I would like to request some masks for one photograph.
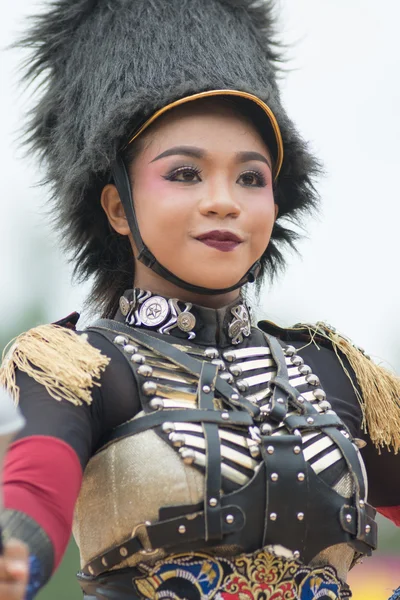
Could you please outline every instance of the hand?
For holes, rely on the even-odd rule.
[[[29,576],[29,567],[28,560],[29,556],[28,547],[22,542],[11,539],[4,544],[4,548],[3,555],[0,556],[0,600],[24,600]]]

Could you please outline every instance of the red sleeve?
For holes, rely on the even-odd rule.
[[[378,506],[377,511],[385,517],[389,519],[396,525],[400,527],[400,506],[393,506],[391,507],[379,507]]]
[[[67,443],[54,437],[37,435],[24,438],[15,442],[11,445],[6,457],[4,468],[4,500],[5,508],[21,511],[29,516],[41,526],[51,540],[54,550],[54,567],[56,568],[61,560],[71,534],[73,514],[82,479],[82,470],[80,462],[76,453]]]

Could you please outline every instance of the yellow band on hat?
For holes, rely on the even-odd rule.
[[[262,108],[268,117],[273,129],[275,135],[277,146],[277,154],[275,168],[274,179],[276,180],[280,172],[282,166],[284,154],[282,135],[276,118],[269,106],[256,96],[249,93],[237,90],[228,90],[213,90],[197,93],[177,100],[165,106],[157,111],[140,127],[129,141],[128,146],[146,129],[159,117],[166,112],[176,107],[188,102],[207,97],[220,96],[238,96],[252,101]]]

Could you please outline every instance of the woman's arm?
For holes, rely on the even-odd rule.
[[[96,448],[99,439],[105,432],[133,416],[137,410],[133,376],[127,363],[114,346],[98,334],[89,334],[90,343],[111,359],[99,382],[91,389],[91,402],[78,405],[66,400],[56,400],[45,387],[25,372],[18,370],[16,374],[16,382],[19,389],[19,405],[27,423],[7,452],[4,474],[4,490],[6,510],[2,516],[2,524],[6,536],[20,539],[28,545],[30,556],[30,579],[31,597],[48,579],[61,560],[71,534],[74,507],[80,489],[84,468]],[[68,360],[64,359],[62,346],[59,351],[61,367],[68,369]]]
[[[362,429],[362,411],[352,383],[346,374],[334,351],[330,349],[310,344],[298,352],[313,369],[313,372],[318,373],[323,388],[327,394],[327,398],[332,406],[349,428],[353,436],[364,440],[367,444],[361,451],[367,469],[369,491],[368,500],[381,514],[393,521],[396,525],[400,526],[400,452],[396,454],[385,446],[378,450],[368,435]],[[342,354],[341,359],[347,371],[353,377],[353,384],[357,386],[357,380],[347,359]],[[382,419],[390,419],[390,414],[382,415]]]

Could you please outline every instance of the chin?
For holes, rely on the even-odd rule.
[[[193,277],[194,273],[192,273],[192,277],[186,279],[189,283],[211,289],[224,289],[229,288],[237,284],[240,279],[244,276],[245,272],[241,273],[230,274],[228,275],[225,270],[223,273],[219,272],[215,273],[208,272],[203,274],[195,273],[195,277]]]

